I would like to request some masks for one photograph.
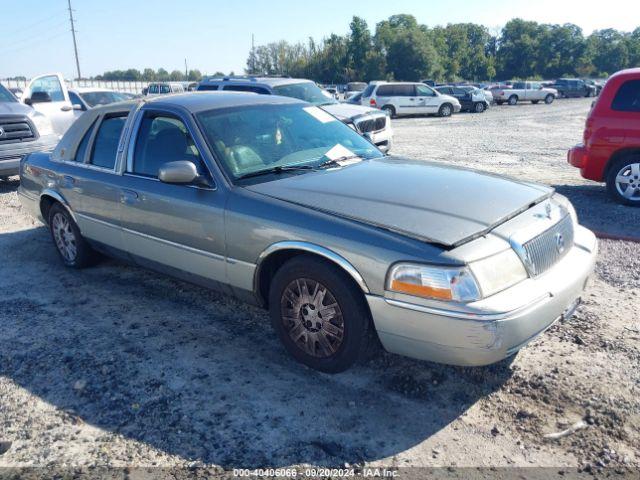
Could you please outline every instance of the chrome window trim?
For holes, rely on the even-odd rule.
[[[123,172],[123,176],[153,181],[155,182],[162,183],[158,178],[141,175],[128,172]],[[173,185],[178,186],[185,187],[205,191],[217,191],[217,187],[215,184],[211,187],[204,187],[196,185],[186,184],[181,185],[175,184]]]

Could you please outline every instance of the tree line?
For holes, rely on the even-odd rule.
[[[108,71],[94,77],[95,80],[114,81],[201,81],[203,74],[197,69],[192,69],[187,72],[176,70],[170,72],[162,68],[155,70],[151,68],[146,68],[142,71],[132,68],[125,70],[118,70]]]
[[[471,23],[452,24],[430,28],[418,23],[413,15],[399,14],[378,23],[373,33],[363,18],[353,17],[346,35],[331,35],[318,42],[311,38],[305,43],[275,42],[253,48],[247,60],[246,73],[253,74],[284,75],[307,78],[326,83],[339,83],[385,79],[412,81],[431,79],[438,81],[483,80],[526,78],[553,79],[564,76],[593,77],[603,78],[623,68],[640,66],[640,27],[631,32],[623,32],[613,29],[596,30],[586,37],[581,28],[573,24],[544,24],[515,18],[509,21],[499,33],[493,34],[484,26]]]

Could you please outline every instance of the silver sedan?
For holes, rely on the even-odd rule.
[[[486,365],[512,355],[559,319],[571,315],[594,265],[597,247],[594,235],[578,224],[573,206],[549,187],[435,163],[383,155],[375,146],[323,110],[292,98],[213,92],[158,97],[150,100],[98,107],[85,113],[70,129],[52,154],[34,154],[21,164],[20,197],[25,208],[48,225],[63,263],[75,269],[92,264],[96,250],[215,289],[269,309],[274,330],[293,357],[312,368],[337,373],[353,365],[378,339],[387,350],[416,358],[461,365]]]

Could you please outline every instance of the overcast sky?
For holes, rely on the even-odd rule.
[[[586,34],[595,29],[609,28],[630,31],[640,25],[640,0],[457,0],[453,1],[397,0],[326,0],[311,2],[300,0],[265,1],[251,0],[224,1],[210,0],[72,0],[76,25],[82,76],[98,75],[106,70],[149,67],[184,70],[185,57],[190,68],[198,68],[204,73],[242,71],[251,45],[251,33],[255,34],[257,44],[285,39],[292,42],[304,41],[310,36],[319,39],[332,33],[345,34],[352,15],[364,17],[371,27],[393,14],[404,13],[414,14],[420,22],[431,26],[462,22],[480,23],[496,31],[510,19],[516,17],[548,23],[574,23],[582,27]],[[42,73],[59,71],[69,78],[76,76],[66,0],[2,0],[0,7],[0,31],[4,40],[0,43],[0,77],[19,75],[31,76]]]

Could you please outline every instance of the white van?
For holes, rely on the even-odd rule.
[[[425,84],[410,82],[376,82],[369,85],[363,93],[361,101],[363,105],[379,108],[392,117],[407,115],[438,115],[442,117],[447,117],[461,110],[461,105],[457,99],[451,96],[441,94]]]

